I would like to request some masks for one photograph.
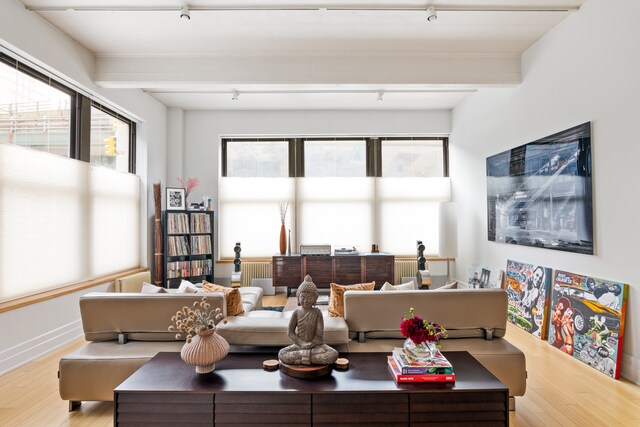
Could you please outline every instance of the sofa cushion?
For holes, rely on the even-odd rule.
[[[141,293],[148,294],[162,293],[166,293],[167,291],[165,288],[161,287],[145,282],[144,281],[141,289]]]
[[[204,281],[202,288],[203,292],[209,293],[220,292],[225,295],[227,312],[227,316],[241,316],[245,314],[244,308],[242,302],[242,296],[237,288],[230,288],[211,283]]]
[[[354,291],[372,291],[375,287],[375,281],[370,283],[364,283],[349,285],[342,285],[334,283],[330,283],[330,300],[328,310],[329,316],[334,317],[344,317],[344,294],[347,290]]]
[[[267,310],[250,311],[246,316],[234,317],[228,317],[217,325],[217,332],[232,345],[273,346],[286,346],[293,343],[288,336],[288,330],[291,312],[284,313]],[[347,325],[343,318],[334,318],[324,316],[324,342],[330,345],[343,344],[349,342]]]
[[[388,282],[385,282],[383,286],[382,286],[380,290],[382,291],[403,290],[416,290],[416,287],[413,281],[405,283],[398,285],[393,285]]]

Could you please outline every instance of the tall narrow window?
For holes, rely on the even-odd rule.
[[[294,180],[289,177],[289,140],[227,140],[223,142],[226,174],[221,178],[219,189],[220,211],[224,212],[219,215],[219,252],[222,257],[233,257],[235,242],[242,242],[243,257],[269,256],[278,251],[278,241],[280,228],[279,217],[279,202],[290,202],[291,207],[288,211],[286,227],[291,229],[295,212],[293,205],[294,195]]]
[[[0,61],[0,142],[26,147],[59,155],[66,157],[70,157],[71,131],[70,119],[72,106],[72,96],[51,85],[44,77],[36,78],[20,70],[18,66],[12,66]]]
[[[103,166],[123,172],[128,172],[129,166],[130,124],[122,120],[109,113],[95,107],[91,107],[90,153],[90,164]]]

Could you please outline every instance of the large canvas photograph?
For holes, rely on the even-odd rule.
[[[591,147],[590,123],[588,122],[564,131],[489,157],[486,162],[487,182],[488,240],[497,242],[530,246],[594,255],[593,234]]]
[[[619,378],[621,361],[628,288],[627,284],[561,271],[555,271],[548,342],[553,346],[613,378]]]
[[[551,268],[509,260],[508,259],[506,273],[506,286],[508,298],[508,320],[512,323],[536,337],[542,339],[547,339],[547,316],[551,286],[552,272]]]

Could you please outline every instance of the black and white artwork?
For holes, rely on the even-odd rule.
[[[469,269],[469,278],[468,280],[469,288],[503,288],[503,282],[504,270],[494,269],[486,265],[476,262],[471,265]]]
[[[486,162],[488,215],[488,240],[497,242],[530,246],[594,255],[593,234],[591,149],[590,126],[588,122],[561,132],[489,157]]]
[[[185,210],[185,188],[166,188],[166,210]]]

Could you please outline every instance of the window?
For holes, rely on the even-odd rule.
[[[131,139],[131,126],[130,121],[121,119],[116,114],[101,107],[91,106],[90,154],[90,164],[103,166],[123,172],[129,171],[129,150]]]
[[[139,179],[134,173],[135,123],[59,82],[0,52],[0,237],[0,302],[57,288],[140,266],[140,246]],[[42,274],[25,274],[35,269]]]
[[[224,175],[230,177],[285,177],[289,176],[288,163],[289,142],[285,140],[226,140],[223,152],[226,160],[224,161],[225,169]]]
[[[243,153],[235,147],[234,139],[222,142],[222,175],[220,179],[219,250],[221,258],[232,258],[235,242],[242,241],[243,257],[267,257],[277,252],[279,231],[279,202],[288,201],[290,206],[285,225],[291,232],[292,246],[298,249],[300,244],[331,244],[333,248],[356,246],[360,251],[366,251],[375,243],[383,251],[401,255],[414,255],[416,240],[424,240],[428,253],[436,253],[438,245],[438,204],[450,199],[449,180],[446,176],[447,138],[293,138],[279,141],[270,150],[270,141],[256,140],[254,144],[246,139]],[[273,151],[279,152],[280,166],[278,179],[257,175],[261,168],[240,166],[246,162],[249,166],[272,160]],[[241,169],[248,173],[232,175],[228,172]]]
[[[53,85],[50,80],[43,76],[36,76],[25,73],[26,69],[20,66],[17,62],[12,66],[0,60],[0,142],[26,147],[59,155],[66,157],[70,157],[71,127],[71,113],[73,106],[73,98],[69,91],[64,91]]]

